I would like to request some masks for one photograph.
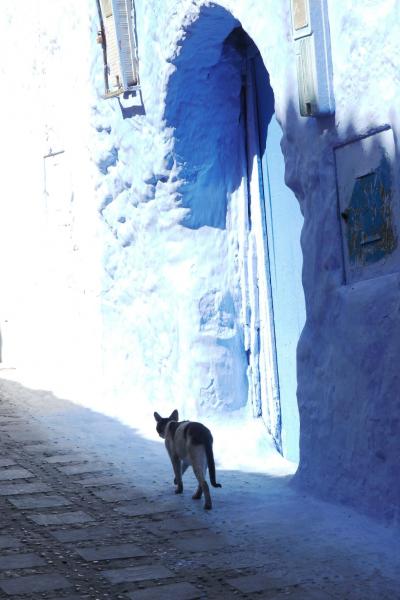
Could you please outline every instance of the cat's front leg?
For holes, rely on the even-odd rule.
[[[190,463],[186,462],[188,461],[183,460],[181,463],[181,472],[182,478]],[[176,476],[174,479],[174,484],[176,485],[177,483]]]
[[[170,458],[173,466],[175,477],[174,482],[177,486],[175,490],[175,494],[179,494],[183,492],[182,474],[181,465],[181,461],[178,456],[174,456]]]

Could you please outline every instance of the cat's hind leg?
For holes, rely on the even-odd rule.
[[[194,495],[193,494],[193,499],[200,499],[203,492],[205,498],[204,507],[207,511],[212,508],[212,503],[208,484],[205,479],[205,477],[207,466],[207,462],[205,452],[203,446],[198,445],[194,447],[191,451],[191,457],[192,467],[195,475],[198,481],[198,487]]]
[[[201,485],[199,484],[195,493],[193,494],[192,499],[197,500],[201,499],[203,491]]]

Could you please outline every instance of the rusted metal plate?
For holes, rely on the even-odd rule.
[[[392,180],[390,164],[387,156],[384,155],[376,170],[356,178],[347,212],[347,239],[350,263],[364,265],[381,260],[387,254],[393,252],[397,245],[397,237],[394,230],[392,204]]]
[[[398,243],[397,226],[399,213],[398,186],[395,176],[395,149],[391,129],[355,140],[336,149],[336,161],[338,190],[346,280],[351,282],[369,278],[397,270],[400,257],[396,258],[398,253]]]

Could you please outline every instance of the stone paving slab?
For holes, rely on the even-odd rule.
[[[58,594],[56,597],[54,596],[49,600],[90,600],[90,596],[85,594],[83,595],[77,594],[73,594],[75,595],[69,595],[60,597]]]
[[[8,429],[7,433],[14,441],[23,443],[28,442],[32,443],[35,442],[39,443],[43,441],[40,433],[29,431],[22,432],[19,428],[14,430]]]
[[[0,569],[7,570],[17,569],[24,568],[31,568],[46,565],[46,561],[42,558],[36,554],[32,553],[28,553],[24,554],[12,554],[4,556],[0,556]]]
[[[108,470],[110,468],[108,465],[95,463],[86,463],[88,464],[75,465],[71,465],[59,467],[56,467],[58,471],[64,474],[69,475],[74,475],[99,472]]]
[[[77,594],[73,594],[75,595],[69,595],[60,597],[58,594],[57,597],[53,597],[49,600],[90,600],[90,596],[85,594],[83,595]]]
[[[108,485],[112,485],[124,483],[126,482],[126,477],[121,474],[115,474],[111,475],[95,477],[92,476],[77,480],[75,482],[85,487],[100,487]]]
[[[76,453],[77,454],[64,454],[58,453],[60,454],[54,454],[50,456],[44,458],[45,462],[52,464],[63,464],[79,462],[87,462],[93,459],[93,457]]]
[[[13,465],[15,465],[15,461],[13,459],[3,458],[4,459],[0,459],[0,467],[7,467]]]
[[[71,583],[63,576],[56,574],[45,574],[41,575],[34,575],[2,580],[0,580],[0,586],[8,595],[19,595],[26,594],[28,589],[30,593],[36,593],[52,591],[58,589],[64,589],[70,587]]]
[[[128,594],[128,598],[132,600],[195,600],[202,597],[203,593],[190,583],[182,582],[183,583],[178,583],[153,587],[143,590],[139,590]]]
[[[109,526],[102,526],[93,526],[81,528],[67,529],[53,530],[49,531],[50,535],[61,542],[68,542],[87,541],[99,539],[119,537],[119,533],[116,529]]]
[[[112,489],[100,490],[96,490],[92,493],[97,497],[107,502],[117,502],[143,498],[144,494],[142,491],[134,489],[127,488],[123,489],[111,488]]]
[[[23,509],[50,508],[70,505],[72,503],[65,498],[59,495],[42,495],[36,494],[30,496],[24,497],[18,496],[15,498],[8,498],[8,502],[12,503],[16,508]]]
[[[58,445],[54,444],[35,443],[37,444],[25,444],[23,447],[24,451],[28,452],[30,454],[36,454],[49,453],[60,452],[61,449],[60,449]]]
[[[345,592],[345,596],[340,590],[328,589],[327,585],[320,588],[315,588],[295,586],[291,588],[288,588],[258,592],[257,597],[262,599],[264,596],[270,600],[352,600],[365,600],[365,596],[363,594],[359,599],[354,592]],[[394,598],[377,595],[377,600],[394,600]],[[245,597],[249,597],[248,593]]]
[[[172,572],[163,566],[159,565],[142,565],[138,566],[117,569],[105,570],[100,573],[113,584],[133,582],[138,582],[148,580],[156,580],[168,578],[173,576]]]
[[[3,433],[8,433],[8,430],[11,428],[15,430],[15,428],[19,426],[19,425],[18,421],[12,420],[8,421],[1,421],[0,424],[0,431],[3,435]]]
[[[28,518],[40,525],[53,525],[68,524],[85,523],[89,522],[94,521],[94,518],[82,511],[72,511],[65,513],[41,513],[29,515],[28,514]]]
[[[230,585],[236,589],[246,594],[264,591],[269,589],[275,590],[282,587],[282,578],[277,578],[275,574],[258,573],[254,575],[245,576],[227,580]],[[286,587],[301,583],[291,576],[285,576]]]
[[[23,468],[16,468],[14,469],[8,469],[0,471],[0,481],[5,481],[17,479],[25,479],[34,477],[34,474],[27,470]]]
[[[165,519],[155,522],[144,523],[145,528],[155,534],[162,532],[166,532],[170,533],[175,532],[180,532],[197,530],[201,530],[207,528],[208,526],[206,522],[200,521],[200,519],[193,519],[188,517],[178,518],[169,518]]]
[[[227,547],[227,540],[222,536],[218,536],[211,533],[206,533],[200,537],[201,536],[195,536],[184,539],[174,538],[170,541],[174,546],[183,551],[188,552],[207,552]]]
[[[126,505],[127,506],[120,506],[113,509],[117,513],[127,516],[138,516],[161,513],[175,511],[182,507],[177,503],[157,503],[141,502],[143,503],[138,502],[138,503]]]
[[[8,535],[0,535],[0,549],[12,548],[16,548],[20,546],[21,542],[16,538],[12,536]]]
[[[130,558],[143,557],[148,554],[134,544],[119,544],[121,545],[100,546],[96,546],[75,549],[81,557],[88,561],[112,560],[115,559]]]
[[[6,496],[23,494],[27,494],[39,492],[50,492],[51,488],[46,484],[39,482],[32,483],[15,483],[6,485],[4,484],[0,484],[0,496]]]
[[[202,556],[201,561],[204,566],[211,570],[236,569],[256,568],[265,565],[265,552],[254,552],[254,550],[249,548],[247,551],[243,550],[238,552],[233,550],[228,553],[224,552],[219,552],[215,554],[206,554]]]

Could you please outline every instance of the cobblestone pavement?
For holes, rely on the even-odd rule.
[[[12,381],[0,380],[0,598],[64,600],[92,599],[185,600],[200,598],[249,598],[311,600],[394,600],[400,598],[400,559],[399,532],[384,528],[352,512],[302,496],[290,487],[288,478],[236,472],[218,471],[218,478],[223,484],[222,490],[213,490],[214,510],[207,512],[190,497],[196,482],[185,475],[185,494],[174,496],[171,471],[163,446],[143,439],[131,429],[110,418],[57,398],[48,392],[30,390]]]

